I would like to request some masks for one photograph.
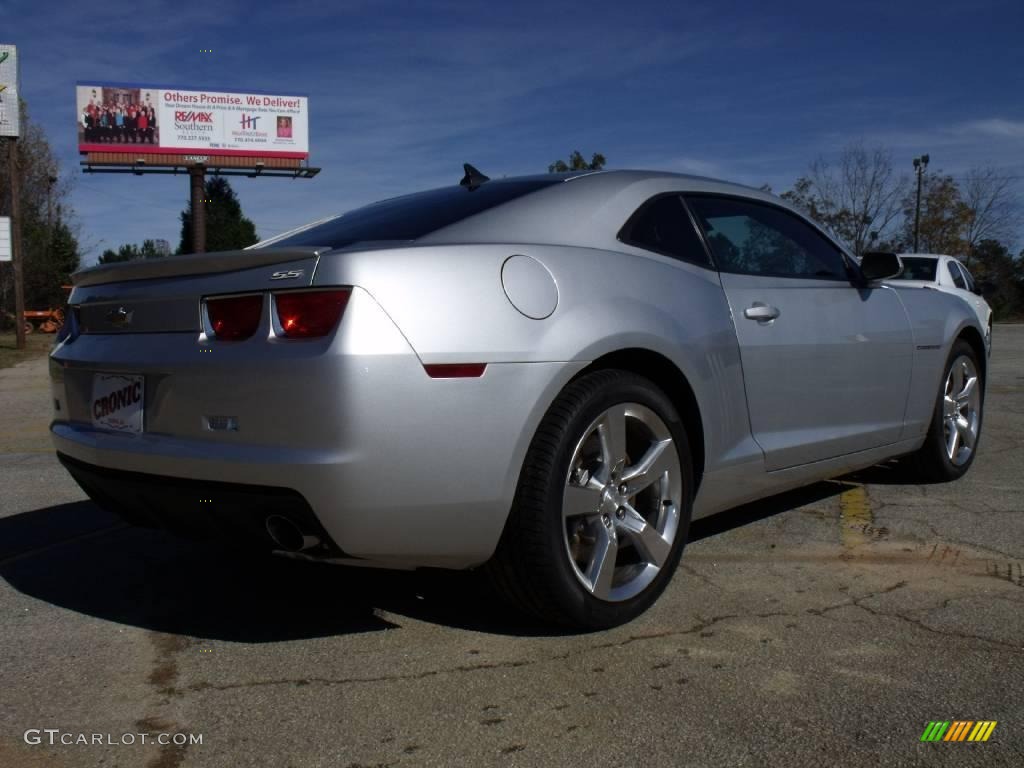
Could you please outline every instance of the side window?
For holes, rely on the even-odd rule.
[[[834,244],[797,216],[774,206],[737,198],[686,196],[687,200],[705,234],[719,268],[723,271],[779,277],[848,280],[844,257]]]
[[[968,288],[957,264],[952,261],[947,261],[947,267],[951,277],[956,287],[965,290]]]
[[[672,194],[658,197],[648,201],[637,210],[619,233],[619,239],[631,245],[706,267],[713,267],[679,195]]]
[[[963,276],[967,290],[973,292],[975,291],[975,282],[971,274],[968,270],[962,263],[958,263],[958,266]]]

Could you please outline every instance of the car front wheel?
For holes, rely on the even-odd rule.
[[[910,465],[917,477],[924,481],[941,482],[956,480],[965,474],[974,460],[981,431],[984,394],[984,384],[979,361],[972,347],[961,339],[954,343],[946,366],[926,439],[922,447],[909,458]]]
[[[506,529],[489,569],[495,583],[515,604],[543,620],[584,629],[599,629],[627,622],[648,608],[661,594],[677,566],[689,526],[693,489],[691,454],[684,427],[671,401],[652,382],[628,372],[607,370],[586,375],[568,385],[548,411],[530,446]]]

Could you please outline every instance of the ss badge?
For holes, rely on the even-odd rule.
[[[299,270],[277,271],[271,274],[270,280],[276,280],[295,279],[300,277],[304,274],[304,270]]]

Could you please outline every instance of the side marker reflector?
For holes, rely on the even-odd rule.
[[[424,366],[426,373],[432,378],[476,378],[482,376],[486,368],[486,364],[433,364]]]

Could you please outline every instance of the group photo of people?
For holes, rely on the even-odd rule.
[[[79,133],[80,143],[91,144],[159,144],[158,126],[153,92],[141,89],[80,86],[78,90],[79,112]]]

